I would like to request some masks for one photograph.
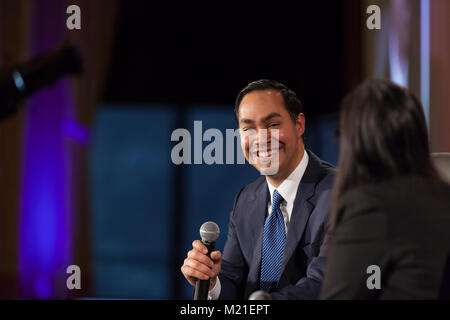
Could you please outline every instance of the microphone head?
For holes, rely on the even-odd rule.
[[[202,241],[207,242],[215,242],[219,236],[220,232],[220,230],[217,224],[211,221],[210,221],[203,223],[200,229],[200,234]]]
[[[259,290],[254,292],[249,296],[249,300],[272,300],[271,295],[265,291],[261,290]]]

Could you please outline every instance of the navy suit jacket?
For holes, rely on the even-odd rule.
[[[324,274],[325,262],[325,237],[331,190],[334,176],[334,170],[333,166],[321,160],[308,150],[309,162],[298,188],[288,229],[284,254],[278,283],[275,289],[271,294],[273,299],[317,299]],[[261,260],[262,236],[265,219],[268,213],[267,207],[270,195],[265,177],[263,176],[240,190],[235,199],[230,218],[228,236],[223,253],[222,266],[219,276],[221,284],[221,293],[219,299],[248,299],[249,295],[260,288],[259,284]]]

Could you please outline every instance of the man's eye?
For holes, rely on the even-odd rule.
[[[253,128],[249,127],[245,128],[243,128],[241,129],[243,133],[245,133],[247,135],[252,135],[256,132],[255,131]]]
[[[277,126],[280,124],[276,123],[273,123],[268,126],[271,127]]]

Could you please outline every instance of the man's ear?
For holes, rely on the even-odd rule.
[[[305,131],[305,117],[303,113],[299,113],[296,120],[296,126],[299,137],[302,137]]]

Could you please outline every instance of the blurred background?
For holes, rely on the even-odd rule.
[[[237,94],[249,82],[262,78],[276,79],[296,91],[306,110],[305,146],[326,161],[337,164],[338,144],[334,132],[341,98],[364,79],[385,77],[411,89],[422,101],[427,118],[433,152],[450,152],[450,54],[450,2],[446,0],[299,1],[295,4],[277,1],[240,3],[203,1],[37,0],[0,0],[0,298],[57,299],[86,298],[147,299],[190,299],[194,291],[181,276],[180,267],[202,223],[209,220],[215,221],[222,230],[216,248],[223,249],[233,200],[240,188],[257,178],[259,173],[248,164],[220,165],[216,164],[176,165],[171,162],[171,150],[177,143],[170,140],[175,128],[186,128],[193,135],[194,120],[202,121],[203,131],[215,127],[225,135],[225,129],[237,129],[232,106]],[[381,8],[381,29],[368,30],[366,8],[374,3]],[[66,28],[67,6],[77,4],[81,11],[81,30]],[[68,265],[78,265],[81,270],[81,290],[67,290]]]

